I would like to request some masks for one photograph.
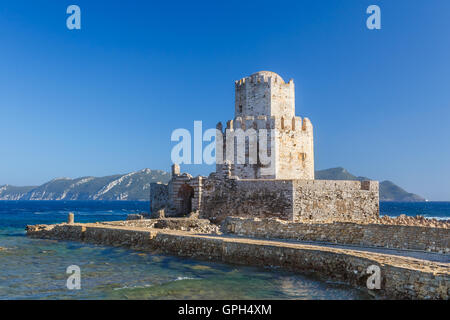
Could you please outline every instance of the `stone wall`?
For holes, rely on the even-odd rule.
[[[188,218],[178,217],[176,218],[163,218],[143,219],[120,221],[114,221],[102,222],[103,225],[119,226],[124,227],[154,228],[155,229],[168,229],[173,230],[190,231],[198,233],[219,234],[221,233],[218,225],[212,224],[208,219]]]
[[[167,207],[169,204],[169,189],[168,185],[159,182],[157,183],[151,183],[150,186],[150,208],[151,212],[155,212],[160,209]]]
[[[216,141],[217,159],[216,171],[220,171],[225,160],[230,162],[232,175],[244,179],[314,179],[314,156],[313,127],[309,119],[295,116],[291,118],[268,116],[246,116],[245,118],[237,117],[233,120],[228,121],[224,132],[220,122],[217,126]]]
[[[370,181],[343,181],[309,180],[250,179],[244,180],[237,179],[231,176],[227,177],[222,172],[222,175],[212,175],[203,181],[201,207],[200,212],[202,217],[210,219],[216,222],[221,222],[228,216],[271,218],[278,218],[291,221],[354,221],[365,221],[378,218],[379,210],[378,182]]]
[[[228,160],[231,165],[231,174],[241,179],[276,178],[277,152],[278,143],[276,137],[278,130],[275,132],[276,117],[259,116],[256,120],[252,115],[244,118],[238,117],[236,119],[228,121],[225,131],[222,132],[220,122],[217,127],[216,144],[216,162],[216,172],[222,171],[223,163]]]
[[[287,220],[293,220],[293,196],[292,181],[286,180],[264,180],[260,179],[250,180],[239,180],[231,178],[223,178],[212,175],[203,183],[202,194],[202,204],[200,212],[200,217],[209,219],[214,222],[220,223],[228,216],[259,217],[276,217]]]
[[[313,127],[311,121],[307,118],[302,119],[299,117],[295,117],[291,119],[286,118],[281,118],[280,130],[277,138],[278,154],[276,158],[276,179],[295,179],[314,180],[314,158]]]
[[[173,175],[172,179],[169,184],[170,188],[169,192],[170,192],[171,205],[166,211],[166,216],[180,216],[189,214],[192,210],[192,199],[195,192],[190,184],[193,178],[190,174],[184,173],[182,174],[177,174]],[[187,207],[191,207],[190,209]]]
[[[393,298],[424,299],[448,299],[450,278],[447,266],[429,261],[419,260],[405,257],[309,245],[216,236],[198,235],[191,233],[139,228],[123,228],[93,224],[67,225],[48,225],[28,226],[27,233],[30,237],[80,241],[104,245],[121,246],[138,250],[163,253],[192,258],[225,262],[243,265],[280,267],[284,269],[296,272],[313,273],[321,278],[341,281],[365,289],[368,276],[367,268],[372,265],[379,265],[381,272],[381,290],[376,291],[381,295]]]
[[[181,174],[180,171],[179,166],[175,164],[172,167],[172,178],[168,185],[166,185],[159,183],[151,183],[150,190],[151,212],[155,213],[160,209],[164,209],[165,216],[186,216],[192,212],[198,211],[201,205],[202,185],[203,177],[199,176],[194,178],[189,174],[185,173]]]
[[[317,241],[349,245],[355,245],[417,250],[444,253],[450,253],[450,229],[412,226],[372,224],[338,223],[325,223],[321,224],[303,223],[294,223],[272,219],[248,219],[236,217],[228,217],[225,221],[222,227],[224,232],[240,235],[261,238],[272,238],[289,239],[305,241]]]
[[[379,185],[377,181],[345,181],[323,180],[293,180],[294,217],[294,221],[339,221],[366,222],[379,217]]]

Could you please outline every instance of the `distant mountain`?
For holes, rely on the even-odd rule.
[[[64,178],[60,178],[54,179],[40,186],[31,186],[21,187],[6,185],[0,187],[0,200],[142,200],[149,201],[149,187],[151,182],[157,182],[168,183],[170,179],[170,174],[164,171],[158,170],[143,169],[142,170],[121,175],[114,175],[102,177],[83,177],[74,179]],[[380,201],[426,201],[423,197],[407,192],[390,181],[384,181],[380,183]],[[316,179],[323,180],[371,180],[367,178],[353,175],[343,168],[332,168],[315,172]]]
[[[333,168],[317,171],[315,171],[315,179],[320,180],[361,180],[359,181],[366,180],[370,180],[369,178],[365,177],[359,177],[354,175],[350,173],[345,169],[341,167],[336,167],[338,168]]]
[[[167,183],[170,179],[170,174],[164,171],[145,169],[143,170],[122,175],[115,175],[103,177],[83,177],[74,179],[64,178],[58,178],[50,181],[40,186],[18,187],[8,185],[0,186],[0,200],[149,200],[149,191],[150,183],[155,182],[160,182]]]
[[[5,186],[0,186],[0,200],[18,200],[30,191],[38,187],[34,186],[16,187],[17,186],[3,185]]]
[[[391,181],[385,180],[380,183],[380,201],[389,201],[412,202],[422,202],[427,200],[417,194],[409,193],[400,187],[396,185]]]
[[[381,182],[380,183],[380,201],[389,201],[412,202],[417,202],[426,201],[424,197],[411,193],[409,193],[400,187],[396,185],[390,181],[386,180]],[[364,177],[354,175],[350,173],[345,169],[341,167],[337,167],[339,168],[334,168],[317,171],[315,173],[315,178],[319,180],[371,180],[371,179]]]

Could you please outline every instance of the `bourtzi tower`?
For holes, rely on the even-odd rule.
[[[242,179],[314,179],[313,126],[308,118],[303,119],[295,115],[295,87],[293,79],[286,83],[277,73],[266,71],[260,71],[248,77],[235,81],[235,118],[227,122],[226,129],[222,131],[222,123],[217,124],[217,129],[222,132],[222,139],[218,136],[217,148],[222,148],[223,152],[217,152],[217,172],[222,171],[223,163],[221,159],[228,160],[231,164],[231,174]],[[259,151],[251,153],[250,141],[252,134],[257,141],[254,145]],[[270,163],[260,157],[261,153],[270,157]],[[256,153],[256,157],[251,156]],[[240,151],[239,146],[243,147]],[[241,156],[245,154],[245,158]]]
[[[218,223],[230,216],[242,217],[275,218],[293,222],[366,222],[379,216],[379,185],[377,181],[354,181],[314,180],[314,172],[313,127],[309,119],[295,116],[295,89],[293,79],[286,83],[277,73],[265,71],[260,71],[235,82],[235,115],[233,120],[228,120],[225,129],[219,121],[216,128],[216,170],[207,177],[201,176],[194,177],[187,173],[182,173],[177,163],[172,166],[172,178],[168,185],[158,184],[150,184],[151,208],[153,212],[163,208],[166,216],[186,216],[193,212],[198,213],[199,217]]]

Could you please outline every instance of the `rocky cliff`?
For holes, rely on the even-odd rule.
[[[73,179],[67,178],[56,178],[40,186],[28,186],[20,187],[8,185],[0,186],[0,200],[140,200],[149,201],[149,193],[150,183],[155,182],[169,183],[170,178],[170,174],[164,171],[158,170],[143,169],[139,171],[102,177],[82,177]],[[423,197],[406,191],[401,188],[390,181],[384,181],[380,183],[380,201],[402,201],[406,202],[413,201],[426,201]],[[365,177],[359,177],[352,174],[343,168],[332,168],[315,172],[315,177],[319,180],[371,180]]]
[[[149,197],[150,183],[159,181],[166,184],[170,179],[170,174],[164,171],[146,169],[121,175],[114,175],[102,177],[83,177],[74,179],[66,178],[56,178],[40,186],[22,187],[18,187],[6,185],[0,187],[0,200],[144,200],[148,201]]]

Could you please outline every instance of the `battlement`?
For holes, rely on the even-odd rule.
[[[287,83],[284,81],[282,77],[277,74],[273,72],[267,71],[260,71],[249,76],[235,81],[235,84],[236,88],[239,88],[246,85],[247,84],[256,84],[263,83],[269,85],[292,85],[293,83],[293,79],[292,79]]]
[[[244,130],[253,129],[257,130],[264,129],[277,129],[281,132],[289,131],[294,132],[313,132],[313,127],[311,121],[307,118],[302,119],[301,117],[295,116],[291,118],[280,117],[272,116],[265,116],[261,115],[256,117],[252,116],[248,116],[242,117],[239,116],[232,120],[228,120],[225,129],[220,121],[216,126],[216,129],[220,130],[225,135],[227,129],[228,130],[232,131],[240,129]]]
[[[235,117],[257,116],[278,116],[293,117],[295,114],[295,87],[292,79],[287,84],[281,76],[273,72],[266,71],[262,71],[241,79],[235,82]]]
[[[216,170],[207,177],[193,177],[186,173],[181,173],[178,165],[172,166],[172,178],[168,185],[151,184],[151,203],[153,211],[165,206],[165,215],[199,216],[219,223],[230,215],[244,217],[273,218],[302,223],[319,222],[364,222],[379,216],[379,184],[375,181],[345,181],[315,180],[313,125],[309,119],[295,116],[295,88],[292,80],[287,83],[277,73],[262,71],[236,81],[235,112],[234,118],[223,124],[219,122],[216,126],[215,148]]]

